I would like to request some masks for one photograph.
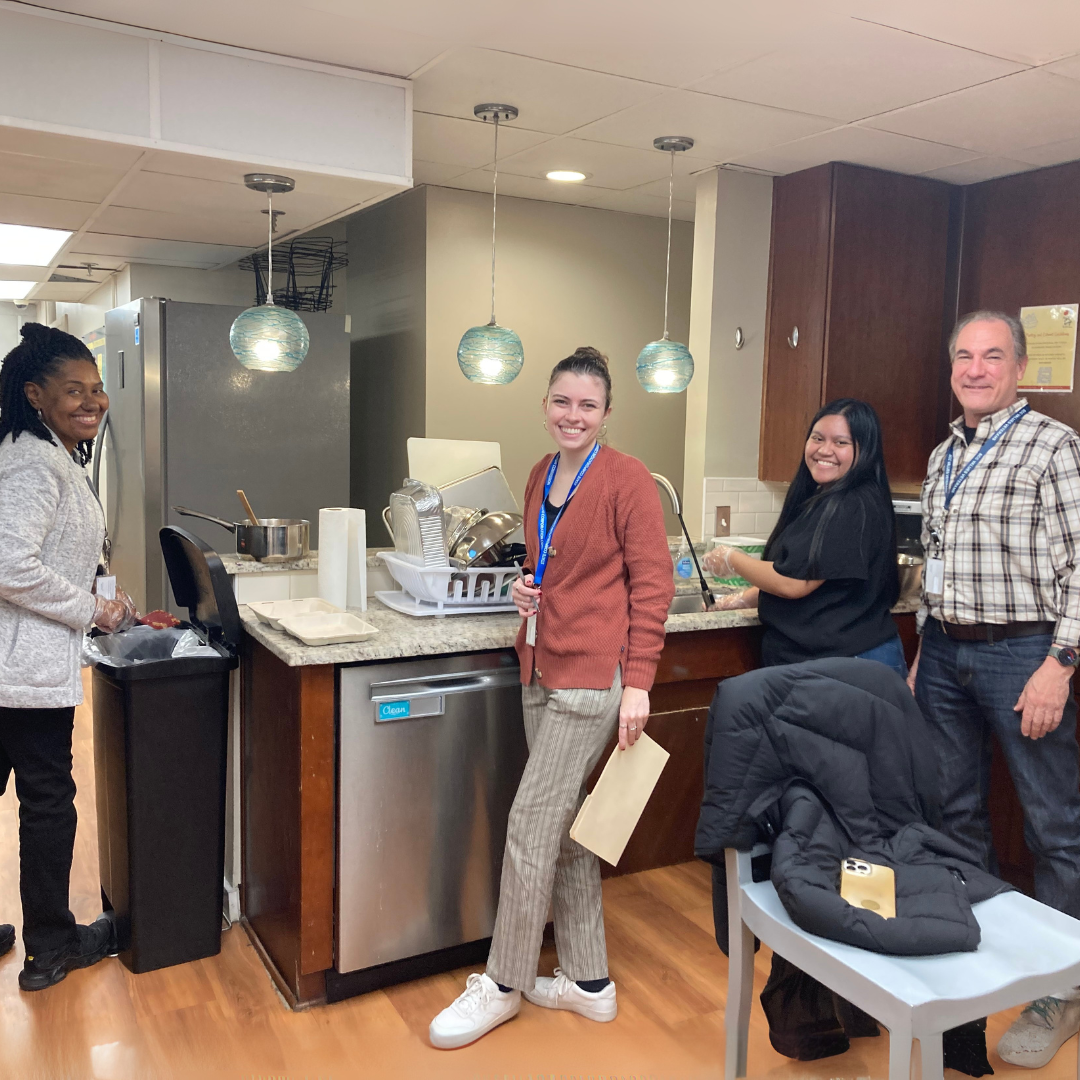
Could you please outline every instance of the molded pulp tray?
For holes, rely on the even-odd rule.
[[[248,605],[261,621],[268,623],[275,630],[282,630],[281,620],[287,617],[317,613],[322,614],[339,614],[343,610],[320,598],[299,599],[275,601],[251,602]]]
[[[377,628],[354,615],[342,612],[335,613],[319,613],[288,616],[281,619],[281,628],[310,646],[318,646],[366,640],[377,633]]]

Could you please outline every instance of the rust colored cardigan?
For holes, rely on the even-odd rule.
[[[523,685],[530,682],[534,670],[538,681],[548,689],[609,689],[621,663],[623,685],[650,691],[664,640],[667,611],[674,592],[673,571],[657,487],[642,461],[603,446],[556,527],[542,589],[535,648],[525,643],[524,619],[516,641]],[[532,469],[525,491],[525,532],[530,570],[536,567],[539,552],[538,519],[546,473],[553,455],[548,455]]]

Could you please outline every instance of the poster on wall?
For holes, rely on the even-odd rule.
[[[1070,393],[1073,389],[1079,303],[1020,308],[1020,320],[1027,336],[1028,362],[1026,370],[1018,385],[1021,391]]]
[[[82,341],[86,344],[98,365],[99,371],[103,370],[103,366],[105,355],[105,327],[103,326],[82,336]]]

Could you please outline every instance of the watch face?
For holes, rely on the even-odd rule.
[[[1066,647],[1059,650],[1057,656],[1058,661],[1063,665],[1072,666],[1076,666],[1079,655],[1077,650],[1071,647]]]

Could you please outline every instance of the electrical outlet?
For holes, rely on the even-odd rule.
[[[731,510],[730,506],[717,506],[715,509],[715,516],[713,536],[720,537],[725,537],[730,536],[730,526]]]

